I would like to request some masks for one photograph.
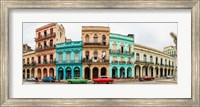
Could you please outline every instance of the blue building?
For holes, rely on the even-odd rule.
[[[61,43],[56,45],[56,74],[57,78],[63,80],[72,78],[77,77],[82,77],[82,41],[73,41],[71,42],[67,42]]]
[[[110,33],[110,66],[110,77],[115,78],[130,78],[134,77],[134,35],[130,34],[129,35],[125,35]]]

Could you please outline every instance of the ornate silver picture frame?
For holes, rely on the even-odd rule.
[[[1,57],[0,58],[0,87],[1,85],[0,92],[1,92],[0,96],[1,106],[5,107],[10,106],[69,106],[126,106],[137,106],[135,107],[142,106],[200,106],[200,78],[199,68],[200,62],[200,51],[199,47],[200,35],[199,24],[200,26],[200,0],[186,0],[182,1],[178,0],[170,1],[172,0],[148,1],[140,1],[142,0],[128,1],[113,0],[107,1],[101,0],[97,1],[91,0],[85,0],[71,1],[73,0],[61,1],[57,0],[53,1],[49,0],[43,1],[39,1],[29,0],[25,1],[21,0],[11,0],[13,1],[6,0],[2,0],[1,3],[1,22],[0,20],[1,26],[0,53]],[[109,98],[99,99],[65,99],[61,98],[55,99],[56,98],[50,99],[31,99],[33,98],[27,99],[23,98],[19,99],[15,98],[9,98],[9,50],[9,11],[12,9],[61,9],[59,8],[70,9],[74,8],[83,9],[191,9],[192,13],[192,30],[191,34],[192,34],[191,40],[192,56],[192,70],[191,68],[192,74],[192,82],[191,93],[192,97],[187,99],[182,98],[176,99],[150,99],[152,98],[138,99],[135,98],[131,99],[118,99],[114,98],[108,99]]]

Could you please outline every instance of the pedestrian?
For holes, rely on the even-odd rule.
[[[38,83],[38,77],[36,77],[36,83]]]

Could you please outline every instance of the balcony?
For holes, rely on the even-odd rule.
[[[109,43],[103,42],[84,42],[83,45],[83,47],[109,47]]]
[[[81,63],[81,60],[65,60],[61,61],[56,61],[56,64],[72,64]]]
[[[100,64],[104,63],[109,64],[109,60],[108,59],[94,60],[89,59],[89,60],[83,58],[82,62],[85,63],[91,63],[96,64]]]
[[[56,37],[56,33],[54,32],[55,33],[44,35],[39,36],[41,37],[35,38],[35,42],[38,42],[42,40],[49,39],[49,38]]]
[[[24,67],[31,67],[31,66],[35,67],[36,63],[34,62],[31,63],[23,64]]]
[[[48,50],[51,49],[55,49],[56,47],[56,45],[48,45],[50,46],[46,45],[48,46],[40,47],[39,47],[35,49],[36,53],[38,51]]]
[[[152,62],[144,61],[138,60],[140,61],[136,60],[135,63],[137,64],[141,64],[146,65],[155,64]]]
[[[43,65],[56,64],[56,61],[54,60],[48,61],[44,60],[43,62],[39,61],[35,64],[38,65]]]
[[[110,53],[113,54],[126,55],[134,55],[134,52],[130,52],[126,51],[121,52],[121,50],[111,50],[110,48]]]

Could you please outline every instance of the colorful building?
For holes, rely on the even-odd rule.
[[[35,51],[29,51],[24,53],[23,54],[23,79],[32,78],[36,77],[35,76],[34,73],[35,75]]]
[[[135,63],[134,65],[135,69],[135,73],[136,77],[149,76],[157,78],[158,77],[164,77],[164,78],[169,75],[176,75],[176,63],[175,65],[176,58],[171,56],[170,55],[166,53],[149,47],[137,44],[136,43],[134,48],[135,58]]]
[[[56,65],[55,60],[56,44],[59,43],[65,42],[65,30],[63,26],[56,23],[51,23],[36,29],[36,36],[35,41],[36,45],[35,46],[36,60],[36,64],[35,75],[40,79],[45,78],[43,77],[54,76],[56,75],[55,71]]]
[[[134,77],[134,35],[130,34],[128,35],[124,35],[112,33],[110,33],[110,72],[110,77],[117,78],[130,78]]]
[[[110,29],[109,27],[97,26],[83,26],[82,29],[83,52],[82,54],[83,58],[82,63],[83,68],[82,70],[83,74],[83,78],[90,79],[94,78],[98,78],[99,76],[104,75],[109,76],[110,67],[109,66],[109,45],[110,41],[109,39]]]
[[[66,42],[62,43],[56,45],[56,77],[59,79],[63,80],[76,77],[82,77],[82,41],[74,41],[70,42]]]

